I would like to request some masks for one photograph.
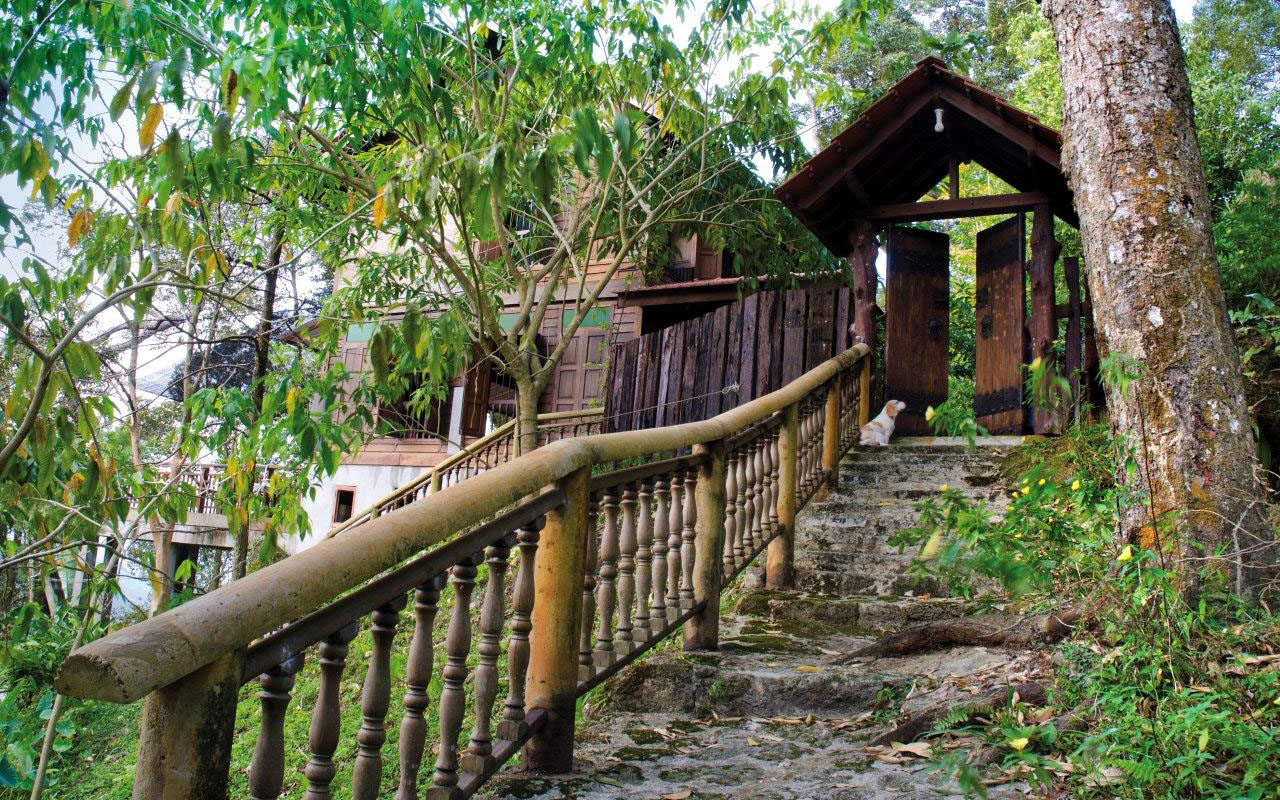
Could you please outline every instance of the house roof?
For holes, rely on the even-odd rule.
[[[775,194],[832,252],[842,256],[850,251],[849,236],[862,208],[915,201],[947,176],[953,151],[961,161],[974,161],[1021,192],[1039,191],[1048,195],[1055,214],[1073,224],[1077,223],[1070,190],[1061,169],[1061,137],[1057,131],[945,67],[942,60],[931,56],[921,62],[776,190]],[[943,109],[943,132],[935,132],[935,109]]]

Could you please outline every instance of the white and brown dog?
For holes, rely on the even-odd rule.
[[[896,416],[902,411],[906,409],[906,404],[898,400],[890,400],[885,405],[880,414],[861,428],[860,445],[877,445],[883,447],[887,446],[894,430]]]

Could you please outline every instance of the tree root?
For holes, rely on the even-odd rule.
[[[1034,705],[1043,705],[1047,700],[1045,687],[1038,682],[1029,681],[995,688],[982,695],[932,707],[915,714],[893,729],[872,739],[868,745],[883,746],[896,742],[905,744],[913,741],[922,734],[932,729],[943,718],[963,712],[965,719],[992,711],[1005,705],[1015,692],[1021,701]]]
[[[1026,616],[1016,615],[996,615],[933,621],[910,627],[896,633],[885,635],[872,644],[839,659],[836,663],[849,663],[859,658],[872,657],[898,657],[961,646],[975,645],[1032,647],[1060,640],[1070,634],[1084,615],[1079,610],[1069,609],[1058,613]]]

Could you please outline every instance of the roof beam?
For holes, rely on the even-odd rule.
[[[817,204],[819,200],[833,188],[844,181],[845,175],[852,173],[855,167],[869,154],[876,151],[887,141],[895,136],[922,110],[935,102],[935,95],[931,92],[922,92],[900,109],[899,113],[885,125],[880,126],[871,138],[851,152],[842,165],[820,180],[816,189],[811,191],[800,203],[800,207],[807,211]],[[865,118],[861,124],[868,125],[873,123]]]
[[[1060,169],[1060,153],[1053,147],[1039,140],[1029,131],[1021,129],[1003,116],[994,112],[962,93],[945,84],[937,89],[940,98],[957,109],[1005,136],[1029,153],[1034,155],[1054,167]]]
[[[892,204],[868,207],[854,212],[853,218],[886,223],[917,222],[922,221],[1014,213],[1028,210],[1039,204],[1051,202],[1043,192],[1024,192],[1003,195],[967,197],[926,202]]]

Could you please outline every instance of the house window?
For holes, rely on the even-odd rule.
[[[343,523],[349,520],[354,513],[355,487],[337,487],[335,493],[335,498],[333,520],[334,523]]]
[[[419,376],[395,403],[378,403],[378,418],[387,424],[387,435],[401,439],[445,438],[448,434],[448,429],[451,411],[452,391],[447,389],[442,398],[429,400],[424,404],[420,402],[411,405],[410,401],[414,393],[422,384],[422,380]]]

